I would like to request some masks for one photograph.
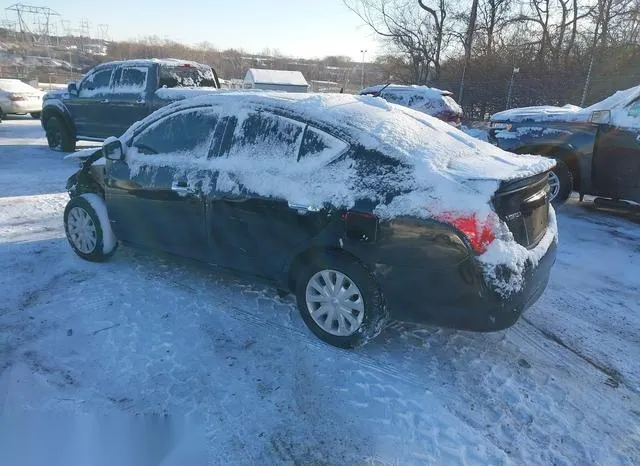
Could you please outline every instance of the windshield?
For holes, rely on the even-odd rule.
[[[160,68],[160,87],[174,88],[175,87],[217,87],[214,74],[211,68],[207,67],[197,67],[189,65],[166,66],[162,65]]]

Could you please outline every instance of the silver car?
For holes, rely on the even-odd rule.
[[[0,79],[0,122],[6,114],[29,114],[34,118],[40,118],[40,114],[42,107],[43,92],[17,79]]]

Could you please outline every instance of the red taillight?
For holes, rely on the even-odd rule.
[[[25,100],[25,97],[20,95],[12,95],[8,98],[12,101],[21,101]]]
[[[441,221],[450,224],[463,233],[466,237],[476,253],[481,254],[487,250],[488,245],[496,239],[492,224],[495,220],[491,215],[482,221],[474,214],[467,216],[461,216],[450,213],[445,213],[435,217]]]

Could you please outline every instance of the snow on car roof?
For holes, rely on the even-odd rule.
[[[162,59],[154,58],[148,59],[138,59],[114,61],[106,62],[98,65],[98,67],[118,65],[125,64],[133,66],[142,66],[152,64],[156,64],[168,66],[182,66],[205,67],[209,67],[207,65],[193,61],[171,58],[164,58]]]
[[[277,108],[291,112],[305,119],[336,128],[348,128],[358,142],[371,149],[380,149],[404,163],[473,178],[502,180],[526,177],[546,169],[548,164],[537,156],[531,160],[521,156],[517,158],[493,145],[472,137],[435,118],[399,105],[392,104],[375,97],[344,94],[300,94],[281,92],[259,92],[243,90],[209,93],[174,103],[161,109],[130,129],[123,137],[128,137],[148,120],[155,120],[161,115],[175,112],[184,108],[211,105],[223,105],[226,111],[242,113],[250,105]]]
[[[308,86],[308,84],[302,73],[298,71],[275,70],[269,69],[258,69],[252,68],[247,71],[247,74],[245,80],[250,76],[254,83],[265,84],[287,85]]]
[[[501,180],[524,178],[546,171],[554,165],[554,161],[536,156],[514,156],[486,142],[470,137],[446,123],[419,112],[373,97],[342,94],[300,94],[280,92],[217,92],[177,102],[164,107],[131,128],[120,139],[128,141],[140,128],[165,116],[183,110],[213,105],[221,107],[223,113],[245,118],[251,108],[279,110],[321,127],[336,128],[367,149],[379,150],[410,168],[411,172],[407,179],[396,180],[400,191],[411,189],[422,190],[424,197],[415,198],[403,205],[394,207],[393,212],[403,211],[407,214],[425,214],[427,198],[437,203],[443,201],[450,206],[453,199],[461,200],[456,207],[464,211],[489,210],[489,203]],[[283,163],[280,171],[296,168]],[[470,188],[470,179],[478,182],[475,187]],[[275,189],[261,185],[261,189]],[[479,192],[477,187],[484,182]],[[211,163],[222,163],[214,159]]]
[[[427,97],[436,98],[445,95],[451,96],[453,94],[449,91],[443,90],[426,86],[414,85],[402,85],[394,84],[384,85],[380,85],[370,86],[359,91],[359,94],[370,94],[379,92],[383,89],[386,91],[394,91],[409,92],[421,94]]]

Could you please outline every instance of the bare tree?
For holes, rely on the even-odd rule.
[[[433,6],[422,0],[416,3],[408,0],[343,0],[346,6],[355,13],[377,34],[389,43],[395,51],[404,55],[409,60],[413,73],[413,81],[422,85],[428,80],[435,83],[439,81],[443,48],[447,41],[447,18],[448,12],[446,0],[430,0]]]

